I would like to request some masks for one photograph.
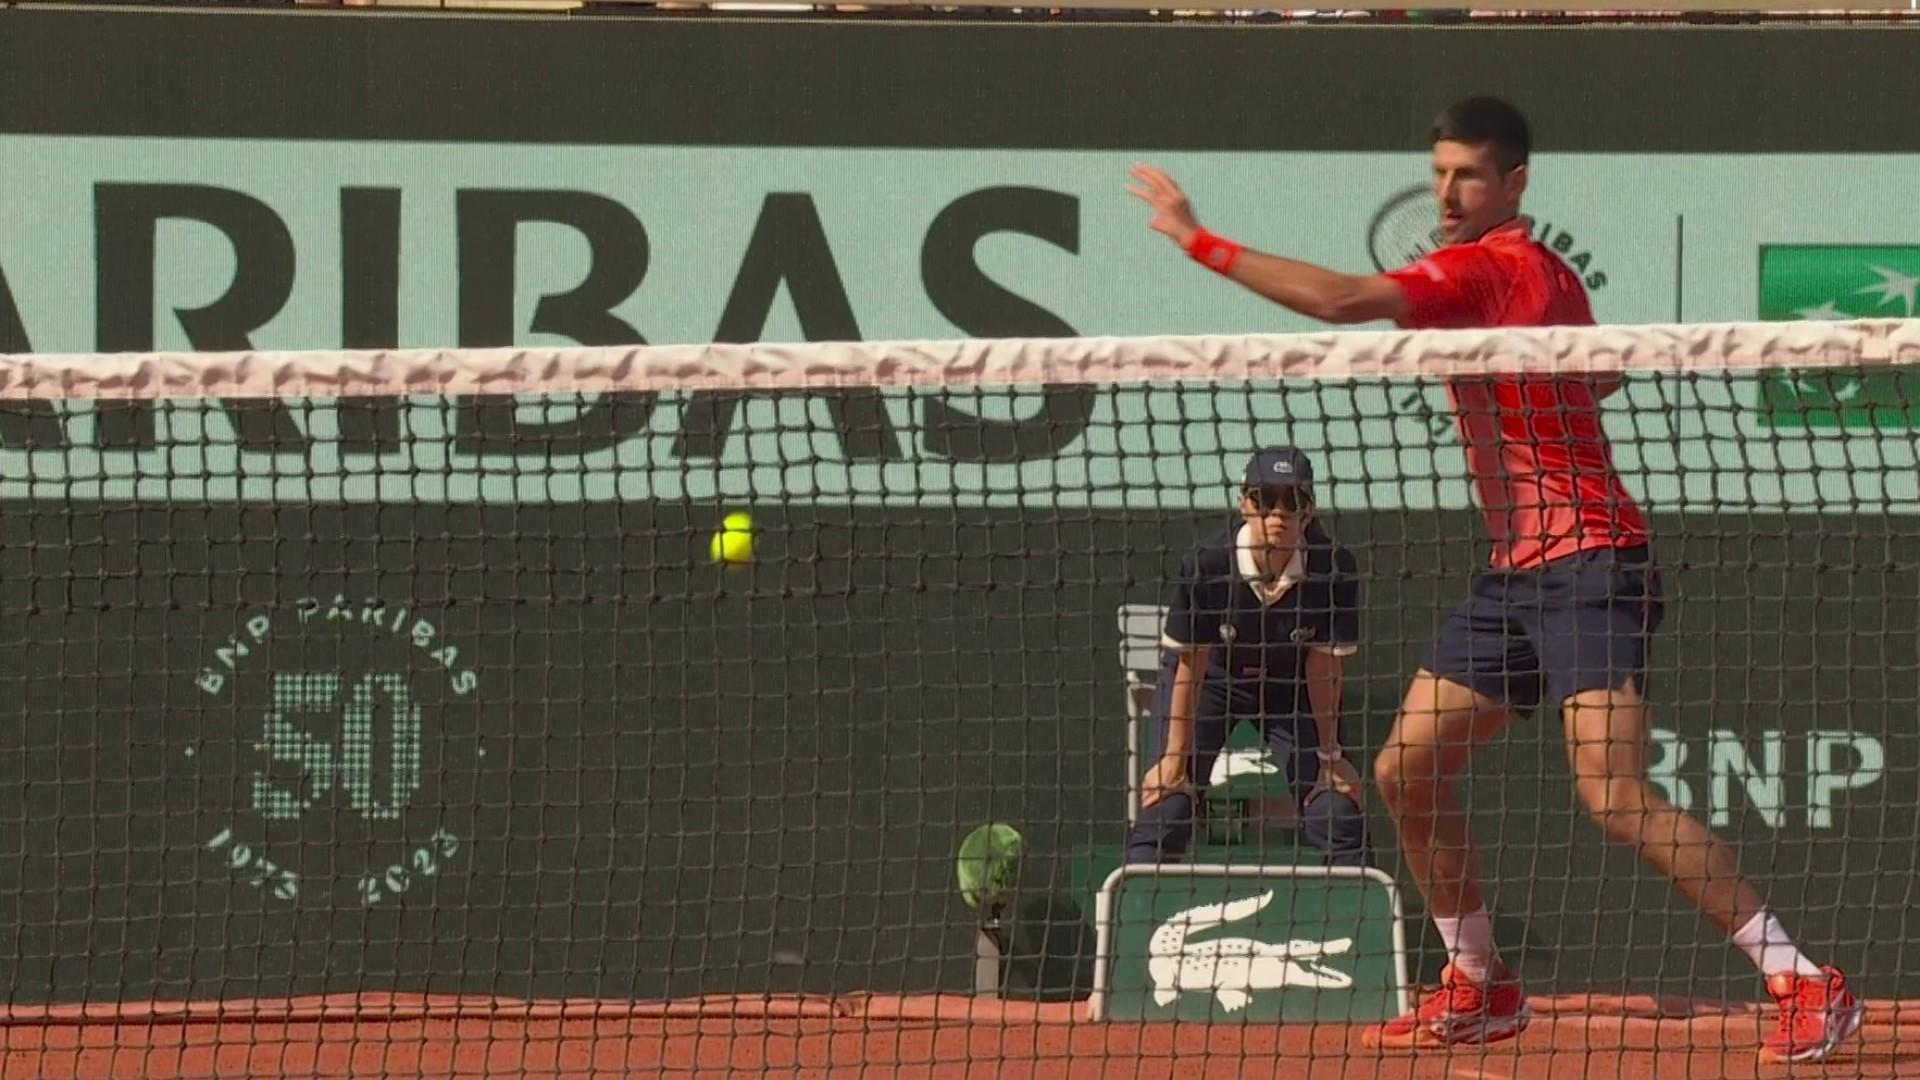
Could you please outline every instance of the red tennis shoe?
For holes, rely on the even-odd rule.
[[[1494,1043],[1516,1037],[1528,1024],[1532,1016],[1520,981],[1500,964],[1495,966],[1487,983],[1478,985],[1449,965],[1443,969],[1440,988],[1428,993],[1414,1011],[1366,1030],[1362,1043],[1369,1047],[1408,1048],[1445,1045]]]
[[[1763,1038],[1759,1060],[1770,1063],[1803,1063],[1825,1061],[1841,1044],[1860,1030],[1864,1019],[1864,1009],[1846,985],[1844,975],[1832,966],[1822,967],[1823,976],[1813,977],[1785,971],[1767,979],[1767,989],[1779,1005],[1778,1027]]]

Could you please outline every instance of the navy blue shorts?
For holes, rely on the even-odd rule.
[[[1450,614],[1423,663],[1429,672],[1472,689],[1520,713],[1530,713],[1545,700],[1557,711],[1568,697],[1584,691],[1634,685],[1645,695],[1649,641],[1664,615],[1661,581],[1647,546],[1617,549],[1594,549],[1563,557],[1531,570],[1486,570],[1475,576],[1469,597]]]

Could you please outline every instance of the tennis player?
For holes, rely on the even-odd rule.
[[[1213,767],[1233,725],[1244,721],[1260,727],[1272,759],[1288,777],[1308,840],[1332,866],[1370,866],[1360,776],[1344,754],[1339,720],[1344,660],[1359,644],[1358,575],[1353,554],[1335,545],[1316,516],[1310,459],[1294,448],[1276,447],[1253,454],[1244,471],[1237,522],[1202,540],[1184,555],[1164,631],[1160,678],[1153,709],[1153,764],[1143,778],[1139,812],[1127,844],[1127,860],[1134,863],[1178,862],[1189,848]]]
[[[1577,794],[1604,832],[1665,874],[1754,961],[1780,1008],[1778,1026],[1762,1040],[1763,1061],[1822,1061],[1860,1027],[1863,1012],[1839,970],[1810,962],[1738,869],[1734,851],[1647,782],[1645,752],[1650,718],[1644,690],[1648,640],[1662,619],[1661,587],[1644,518],[1615,472],[1599,402],[1617,387],[1617,379],[1505,375],[1453,382],[1448,389],[1492,545],[1490,566],[1477,574],[1414,677],[1374,772],[1409,865],[1451,957],[1440,986],[1408,1014],[1369,1031],[1369,1042],[1386,1047],[1480,1043],[1516,1036],[1530,1019],[1525,994],[1496,951],[1465,819],[1450,787],[1474,747],[1543,704],[1562,719]],[[1389,319],[1405,329],[1592,324],[1588,300],[1574,273],[1531,237],[1519,207],[1528,182],[1529,129],[1519,111],[1497,99],[1472,97],[1445,110],[1432,129],[1432,180],[1445,246],[1403,269],[1359,277],[1246,249],[1199,226],[1186,196],[1165,172],[1136,166],[1129,190],[1152,208],[1150,223],[1203,265],[1284,307],[1333,324]]]

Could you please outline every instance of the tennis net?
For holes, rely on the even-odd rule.
[[[1136,810],[1161,618],[1185,550],[1233,520],[1242,466],[1256,449],[1284,443],[1307,455],[1326,529],[1356,556],[1362,648],[1345,663],[1346,742],[1365,772],[1424,647],[1486,557],[1443,382],[1515,373],[1623,377],[1605,412],[1618,469],[1650,517],[1669,602],[1651,665],[1654,778],[1728,837],[1799,937],[1877,1000],[1920,995],[1913,903],[1920,765],[1910,733],[1920,704],[1920,323],[1809,322],[1245,337],[0,358],[0,692],[15,716],[1,737],[0,905],[13,929],[4,967],[13,1024],[108,1010],[280,1009],[463,1008],[461,1002],[716,1003],[975,994],[1043,1004],[1075,1022],[1126,988],[1095,916]],[[1575,810],[1558,732],[1537,718],[1480,752],[1466,792],[1504,946],[1541,995],[1657,993],[1752,1002],[1752,971],[1668,886],[1604,843]],[[1270,792],[1219,808],[1190,864],[1320,866]],[[1374,802],[1374,878],[1406,915],[1384,970],[1395,1005],[1442,960]],[[992,935],[958,888],[962,839],[989,822],[1019,834],[1018,876]],[[1311,872],[1264,885],[1298,907]],[[1326,913],[1280,940],[1337,938]],[[1261,1015],[1197,993],[1210,1020]],[[1148,973],[1138,1019],[1159,1018]],[[1185,987],[1163,1016],[1191,1019]]]

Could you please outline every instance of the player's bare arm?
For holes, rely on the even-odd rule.
[[[1179,651],[1168,710],[1167,736],[1160,760],[1150,767],[1141,784],[1140,806],[1143,810],[1187,786],[1187,763],[1193,751],[1194,720],[1200,687],[1210,660],[1209,648],[1205,645],[1184,648]]]
[[[1310,263],[1240,248],[1223,271],[1227,277],[1265,298],[1311,318],[1335,324],[1352,324],[1384,319],[1397,320],[1406,313],[1406,297],[1398,285],[1381,275],[1352,275],[1328,269]],[[1130,171],[1135,182],[1127,190],[1153,209],[1148,227],[1169,237],[1184,251],[1196,255],[1196,241],[1210,236],[1199,224],[1188,197],[1165,171],[1141,164]]]

